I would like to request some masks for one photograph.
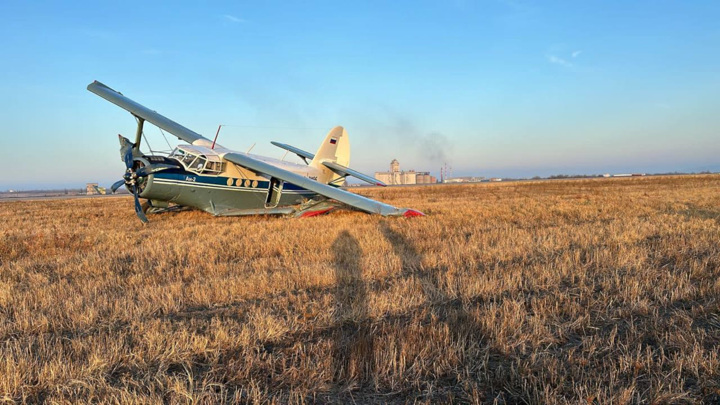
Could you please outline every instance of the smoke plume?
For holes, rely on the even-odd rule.
[[[395,136],[399,137],[403,144],[410,146],[415,155],[422,158],[430,163],[444,163],[449,161],[452,148],[451,143],[448,137],[439,131],[424,132],[417,128],[415,124],[408,119],[404,117],[396,115],[393,119],[392,131]]]

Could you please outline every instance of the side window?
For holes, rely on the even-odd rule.
[[[221,172],[222,172],[222,162],[218,162],[208,161],[206,165],[205,171],[209,173],[210,174],[217,174]]]
[[[192,163],[190,167],[190,169],[194,171],[199,172],[203,171],[204,168],[206,163],[206,158],[203,156],[198,156]]]

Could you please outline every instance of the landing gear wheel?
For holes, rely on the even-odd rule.
[[[147,214],[148,210],[149,210],[153,207],[149,201],[147,200],[141,204],[142,212],[146,214]]]

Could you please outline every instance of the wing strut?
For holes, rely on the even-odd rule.
[[[133,147],[134,152],[138,155],[140,155],[140,146],[142,138],[143,130],[145,119],[141,117],[136,116],[137,120],[138,120],[135,141],[135,143]]]

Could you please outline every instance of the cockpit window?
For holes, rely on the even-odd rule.
[[[193,163],[197,158],[197,156],[187,153],[186,153],[181,160],[184,165],[190,169],[194,167]]]
[[[178,160],[187,170],[201,174],[217,175],[221,173],[223,168],[223,162],[216,156],[210,156],[210,160],[206,155],[199,155],[177,148],[168,157]]]

